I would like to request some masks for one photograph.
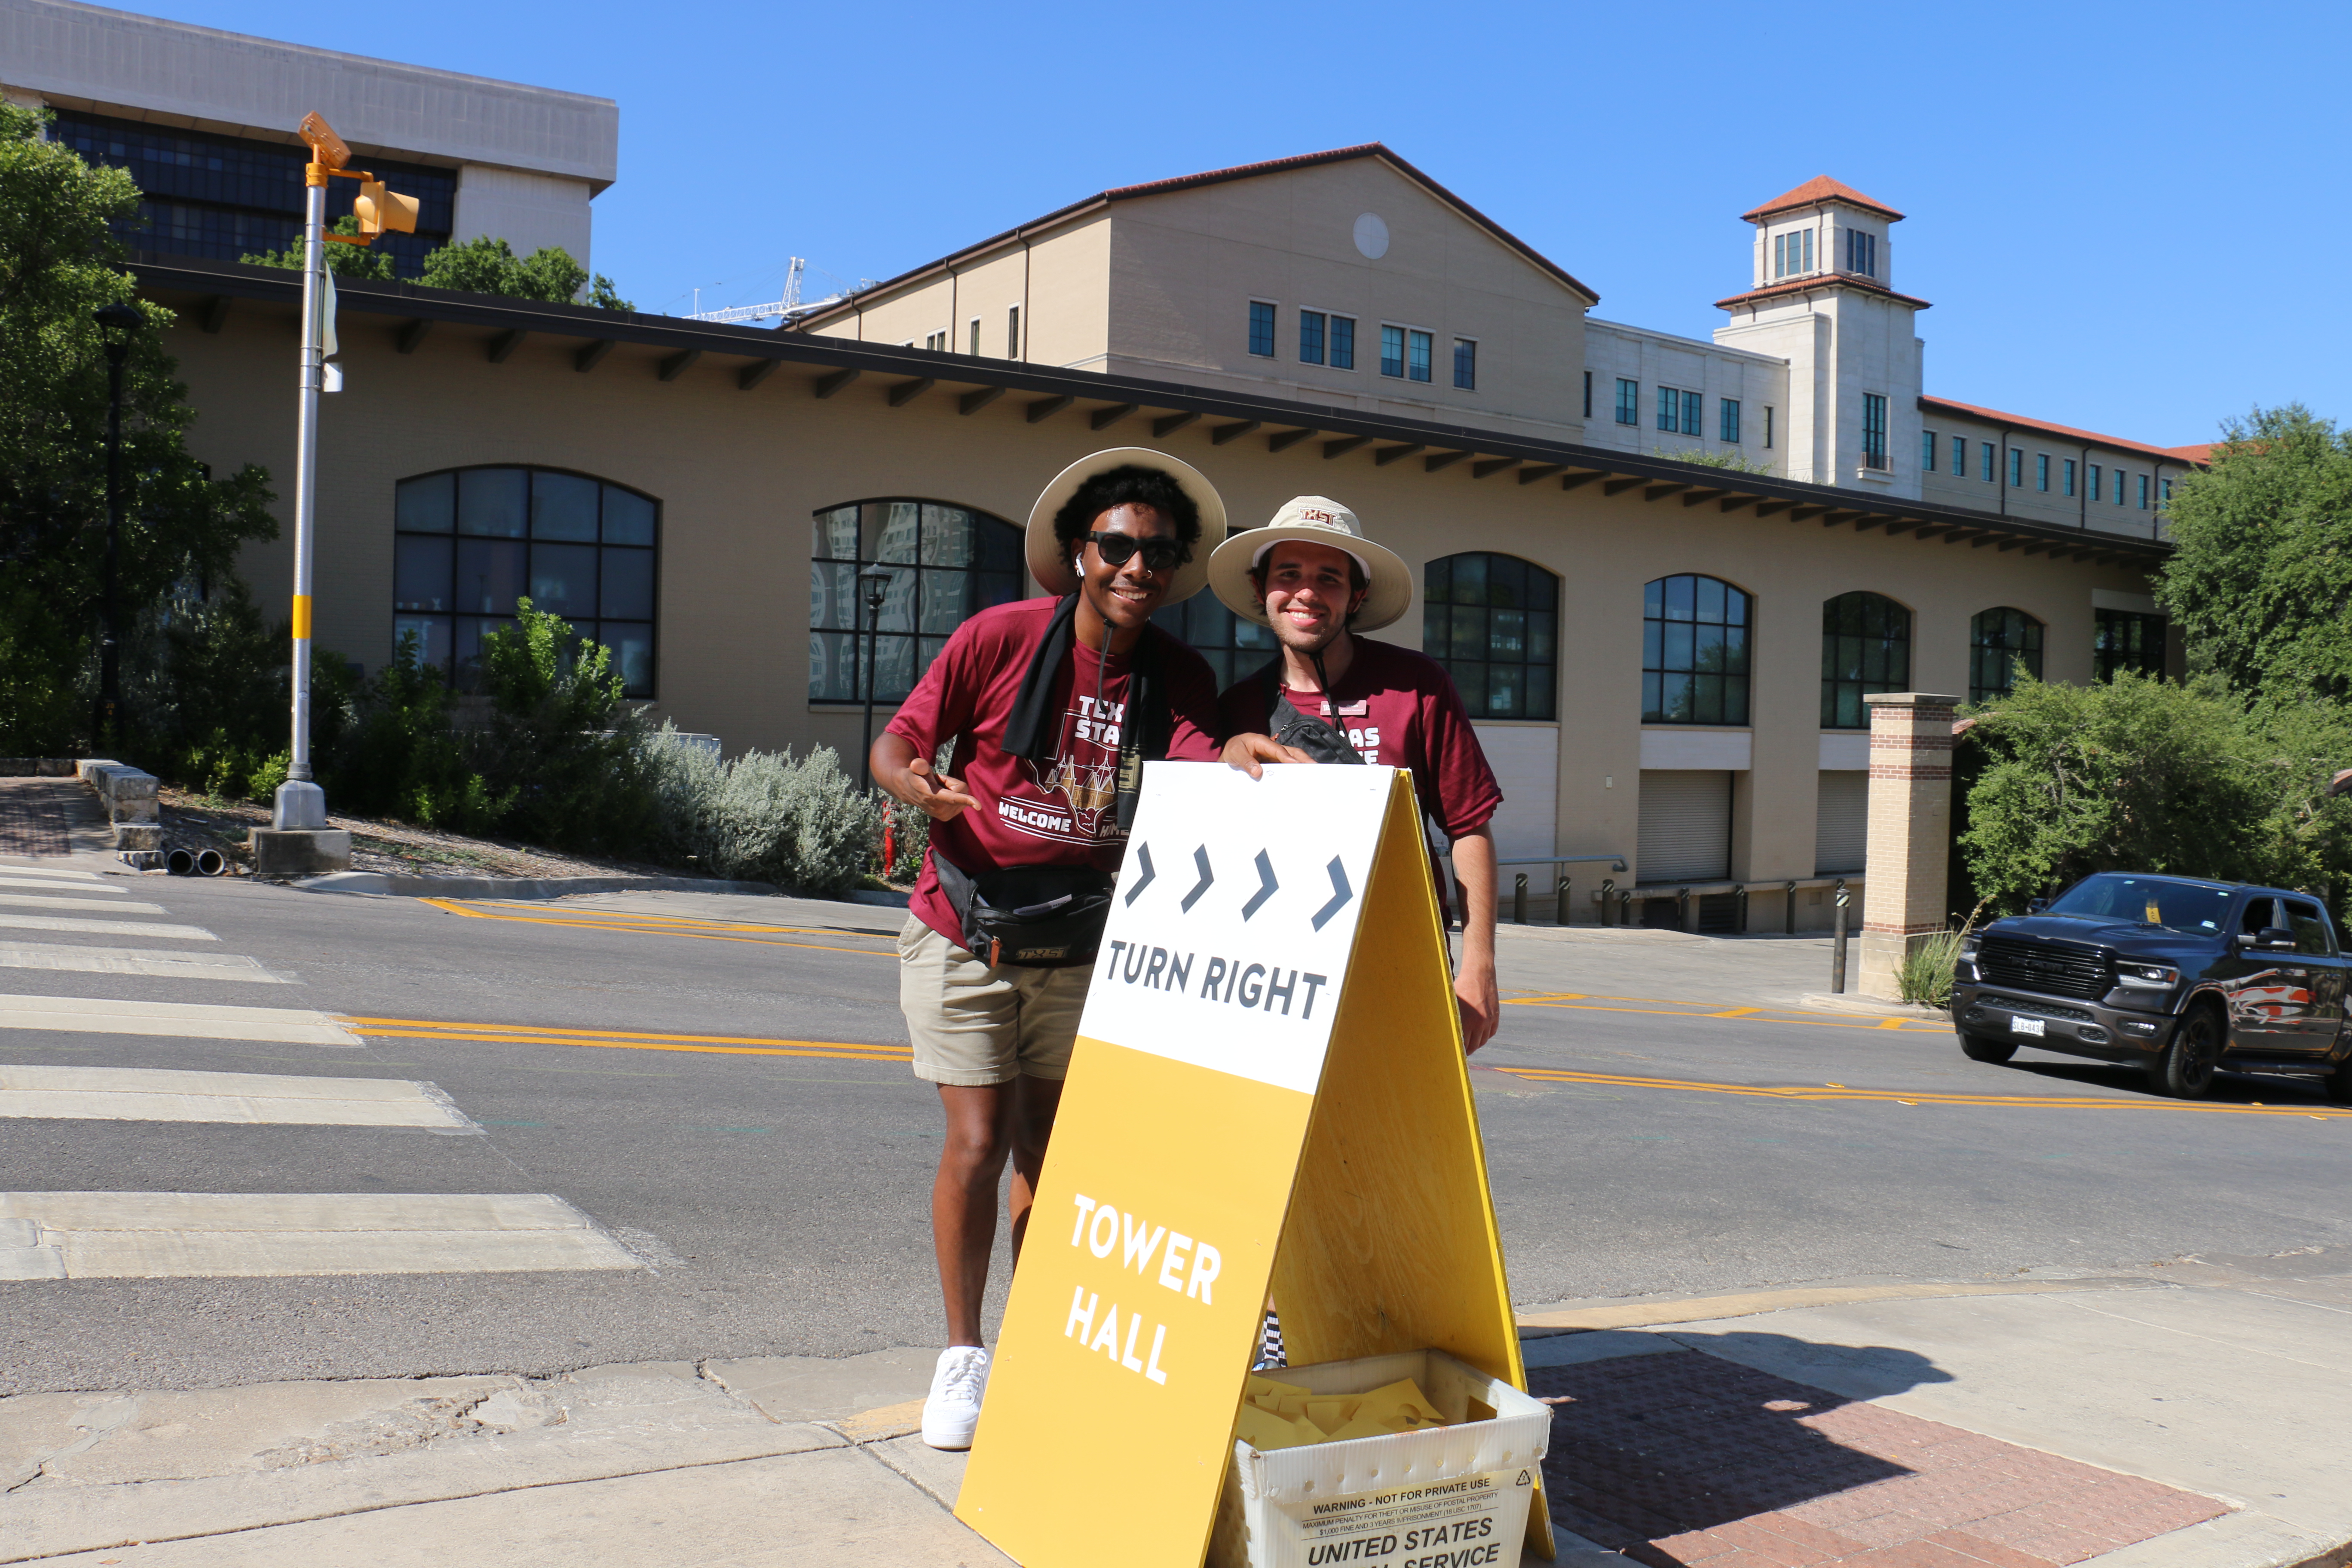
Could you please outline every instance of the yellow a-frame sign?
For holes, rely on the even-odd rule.
[[[1379,767],[1277,765],[1257,781],[1222,764],[1150,763],[1003,1325],[957,1514],[1027,1568],[1201,1568],[1232,1449],[1234,1423],[1270,1288],[1294,1365],[1435,1347],[1523,1389],[1525,1379],[1419,813],[1409,773]],[[1548,1511],[1539,1494],[1529,1515],[1529,1546],[1551,1556]]]

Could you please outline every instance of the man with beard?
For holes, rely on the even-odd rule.
[[[875,782],[931,817],[930,847],[899,941],[901,1005],[912,1037],[916,1076],[938,1085],[948,1122],[931,1205],[949,1333],[923,1412],[922,1437],[937,1448],[970,1447],[990,1364],[980,1329],[1002,1171],[1012,1161],[1012,1237],[1017,1258],[1091,973],[1092,962],[1146,761],[1216,759],[1214,677],[1198,653],[1150,622],[1156,608],[1186,599],[1206,584],[1206,561],[1194,559],[1204,527],[1222,538],[1225,510],[1213,486],[1190,466],[1147,448],[1118,448],[1084,459],[1057,476],[1031,511],[1024,547],[1030,572],[1054,596],[985,609],[957,629],[871,749]],[[954,750],[944,772],[931,759],[950,742]]]
[[[1267,525],[1235,534],[1214,549],[1208,577],[1219,599],[1235,615],[1272,629],[1283,651],[1266,668],[1237,681],[1222,694],[1219,715],[1226,761],[1257,777],[1264,763],[1361,763],[1410,768],[1422,812],[1449,840],[1462,898],[1462,947],[1455,988],[1465,1051],[1475,1051],[1493,1037],[1500,1005],[1495,966],[1496,852],[1488,824],[1503,797],[1451,678],[1433,658],[1360,636],[1401,618],[1412,605],[1413,574],[1394,552],[1366,538],[1354,513],[1325,497],[1300,497],[1287,503]]]

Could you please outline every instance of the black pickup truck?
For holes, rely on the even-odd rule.
[[[2352,967],[2322,900],[2305,893],[2165,876],[2100,872],[2081,879],[2051,901],[2035,900],[2027,915],[1995,921],[1964,942],[1949,1006],[1964,1053],[1975,1061],[2006,1062],[2021,1045],[2100,1059],[2144,1064],[2158,1091],[2180,1098],[2201,1098],[2223,1068],[2320,1078],[2333,1100],[2352,1102],[2352,1030],[2346,1027],[2347,980]]]

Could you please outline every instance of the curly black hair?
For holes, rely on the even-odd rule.
[[[1137,464],[1127,464],[1087,479],[1055,515],[1055,538],[1066,556],[1095,528],[1096,521],[1106,511],[1125,504],[1149,505],[1173,521],[1178,539],[1190,550],[1201,539],[1202,530],[1197,505],[1168,472]]]

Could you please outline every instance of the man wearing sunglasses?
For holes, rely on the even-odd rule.
[[[1024,549],[1031,574],[1055,596],[986,608],[957,628],[871,750],[875,782],[931,817],[930,847],[899,942],[901,1005],[914,1046],[914,1073],[939,1087],[948,1125],[932,1196],[932,1226],[950,1332],[923,1414],[922,1437],[938,1448],[970,1447],[990,1364],[980,1331],[1002,1171],[1012,1161],[1012,1237],[1017,1258],[1090,977],[1093,952],[1127,838],[1144,760],[1214,761],[1216,684],[1204,659],[1150,618],[1206,584],[1203,528],[1223,536],[1224,509],[1213,486],[1190,466],[1150,449],[1119,448],[1082,460],[1054,479],[1031,511]],[[944,771],[931,760],[951,744]]]

